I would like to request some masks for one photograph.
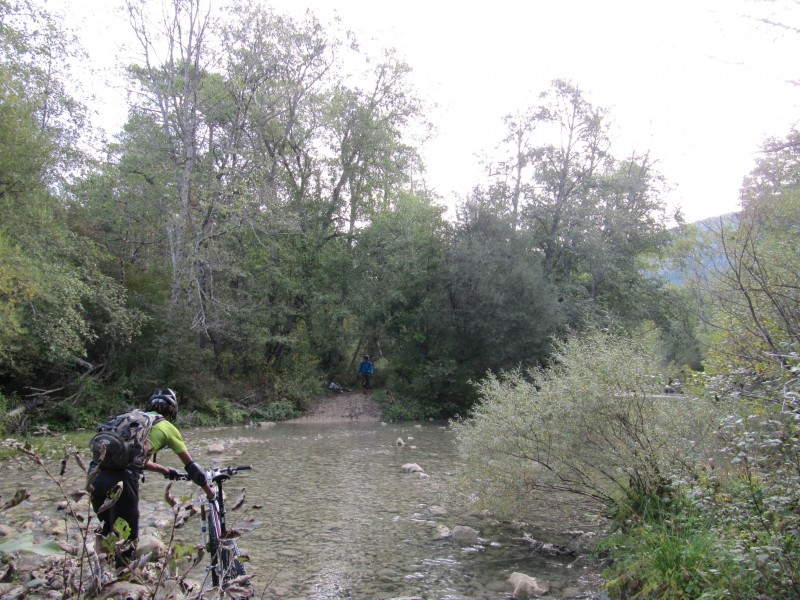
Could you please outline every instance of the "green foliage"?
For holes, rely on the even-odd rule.
[[[433,404],[427,404],[412,396],[397,395],[383,391],[375,391],[374,398],[382,408],[382,418],[391,422],[399,422],[422,421],[440,417],[441,407]]]
[[[766,146],[776,148],[757,161],[756,166],[743,183],[741,212],[711,224],[697,232],[696,252],[689,264],[694,266],[691,275],[696,287],[704,292],[698,295],[698,308],[710,325],[706,342],[712,348],[705,367],[712,373],[750,373],[759,381],[770,380],[779,385],[792,378],[786,371],[785,357],[800,348],[800,296],[797,291],[798,272],[797,221],[800,216],[800,196],[796,183],[800,168],[800,154],[797,149],[800,133],[792,131],[783,140],[767,140]]]
[[[530,366],[543,363],[548,355],[552,336],[562,328],[567,317],[560,308],[558,290],[542,277],[541,254],[527,235],[516,235],[511,229],[508,208],[492,194],[484,194],[476,190],[470,199],[462,204],[452,241],[448,246],[448,285],[450,289],[449,302],[453,321],[452,330],[454,353],[465,369],[463,381],[482,377],[488,369],[497,371],[523,364]]]
[[[5,418],[8,413],[8,404],[7,400],[1,390],[0,392],[0,415],[2,415],[2,418],[0,418],[0,435],[4,435],[7,430],[5,420]]]
[[[761,410],[757,414],[723,417],[715,437],[715,460],[675,481],[669,503],[640,497],[637,505],[648,507],[634,515],[629,511],[612,514],[619,529],[600,543],[599,550],[613,562],[607,571],[609,589],[614,597],[749,598],[764,596],[776,599],[795,598],[800,590],[800,566],[796,533],[800,528],[798,513],[799,483],[798,426],[794,415]]]
[[[600,552],[609,554],[618,560],[604,574],[608,579],[605,586],[612,598],[642,598],[709,599],[730,597],[725,589],[726,580],[723,570],[730,570],[732,555],[707,524],[697,519],[682,520],[677,517],[669,520],[653,519],[626,532],[610,535],[597,546]]]
[[[126,70],[136,99],[124,129],[106,149],[108,158],[90,164],[70,150],[82,116],[58,72],[43,67],[66,63],[73,51],[45,11],[25,10],[53,30],[49,48],[37,28],[9,19],[0,39],[7,52],[0,61],[0,209],[0,376],[10,392],[23,388],[55,390],[22,425],[52,422],[64,427],[88,426],[164,382],[183,391],[183,414],[199,424],[246,419],[229,389],[259,390],[302,411],[319,392],[321,381],[354,377],[353,357],[365,350],[386,357],[375,380],[403,398],[403,414],[417,418],[465,414],[477,396],[467,381],[517,365],[533,366],[547,362],[553,337],[572,325],[579,328],[596,305],[635,320],[662,290],[643,284],[636,255],[659,245],[657,177],[643,156],[627,161],[607,160],[605,112],[590,105],[576,86],[556,81],[540,102],[554,109],[561,99],[574,107],[581,126],[575,147],[562,149],[543,140],[518,149],[522,164],[517,188],[496,181],[463,204],[459,222],[451,228],[436,197],[419,186],[420,160],[416,145],[426,126],[423,108],[409,83],[410,68],[390,52],[378,60],[363,56],[366,72],[352,80],[335,67],[340,56],[358,48],[309,17],[299,22],[239,1],[219,18],[190,18],[195,2],[167,5],[176,27],[157,34],[149,13],[136,3],[128,3],[130,22],[143,46],[143,62]],[[557,129],[555,114],[534,110],[520,127],[523,137],[539,126]],[[562,199],[551,166],[561,164],[574,188]],[[555,226],[549,238],[537,225],[548,220]],[[637,296],[624,306],[623,293]]]
[[[300,414],[294,404],[287,400],[276,400],[257,410],[252,416],[260,420],[273,421],[282,421],[294,418]]]
[[[194,402],[191,417],[192,424],[198,426],[242,424],[249,420],[249,411],[229,400],[215,397],[205,397]]]
[[[102,380],[91,378],[84,378],[76,387],[75,393],[71,397],[53,405],[48,411],[41,411],[35,415],[30,424],[35,425],[46,425],[50,430],[61,432],[82,428],[94,430],[98,423],[105,421],[108,417],[131,407],[131,399],[121,390],[106,386]]]

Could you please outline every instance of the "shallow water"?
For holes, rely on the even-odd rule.
[[[441,491],[456,461],[452,433],[443,426],[336,424],[319,425],[281,424],[274,427],[189,430],[184,432],[194,458],[205,467],[252,464],[255,470],[235,476],[227,485],[229,503],[243,487],[246,491],[245,510],[228,513],[229,530],[241,520],[255,519],[263,525],[239,538],[239,546],[249,557],[248,573],[254,574],[257,597],[314,600],[414,598],[426,599],[508,599],[513,589],[507,581],[510,574],[519,571],[551,584],[551,598],[590,597],[597,583],[583,561],[572,556],[556,557],[537,554],[519,539],[525,531],[543,542],[570,543],[555,532],[570,528],[554,521],[514,529],[485,518],[461,514],[444,504]],[[170,514],[163,500],[165,480],[151,474],[142,486],[143,535],[163,527]],[[469,525],[480,532],[479,542],[468,546],[437,537],[437,526]],[[199,540],[199,521],[193,521],[180,531],[180,537],[197,544]],[[26,482],[36,503],[46,482],[37,475]],[[403,473],[400,467],[408,462],[420,465],[429,477]],[[172,487],[175,495],[198,490],[186,482]],[[211,443],[223,443],[224,453],[208,455],[206,449]],[[8,483],[0,487],[3,499],[13,495]],[[164,454],[158,460],[172,466],[174,457]],[[30,514],[31,506],[10,511],[19,515]],[[397,446],[397,438],[405,440],[406,446]]]

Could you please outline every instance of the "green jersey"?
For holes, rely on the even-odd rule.
[[[180,432],[172,423],[163,418],[153,425],[149,435],[151,446],[151,452],[154,454],[167,446],[174,452],[178,454],[187,450],[186,444]]]

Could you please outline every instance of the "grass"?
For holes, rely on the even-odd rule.
[[[40,456],[51,458],[63,456],[65,449],[74,448],[82,452],[84,456],[88,456],[89,441],[95,432],[87,430],[49,435],[25,436],[14,436],[10,438],[28,445]],[[0,461],[19,456],[19,451],[7,445],[0,445]]]
[[[703,598],[708,600],[725,596],[719,567],[727,561],[716,534],[699,519],[691,519],[681,522],[676,518],[658,523],[642,523],[622,532],[611,535],[600,544],[600,550],[614,557],[615,561],[605,574],[609,578],[607,588],[613,598]]]

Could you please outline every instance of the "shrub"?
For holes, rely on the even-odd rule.
[[[178,417],[180,421],[196,426],[226,425],[242,423],[247,420],[247,412],[240,406],[226,399],[211,397],[207,397],[199,400],[195,400],[193,404],[194,409],[191,413],[179,412]]]
[[[477,384],[480,400],[468,419],[454,422],[458,449],[464,461],[459,482],[476,493],[478,503],[496,512],[511,514],[528,508],[532,489],[546,493],[567,492],[597,500],[609,507],[636,511],[635,500],[643,498],[666,498],[671,494],[670,481],[706,458],[708,434],[715,424],[716,407],[712,403],[663,393],[663,383],[656,367],[658,362],[646,341],[594,330],[584,337],[573,337],[557,344],[554,363],[548,369],[490,374]]]
[[[767,402],[764,406],[743,405],[751,414],[724,417],[715,435],[718,450],[712,464],[675,483],[671,502],[654,511],[640,511],[641,519],[627,522],[623,513],[614,515],[619,522],[618,532],[605,540],[600,547],[614,561],[605,573],[610,578],[608,589],[615,597],[728,598],[770,597],[774,600],[800,597],[800,563],[797,533],[800,529],[800,448],[796,415],[774,411],[775,402]]]
[[[287,371],[280,374],[275,377],[274,386],[274,397],[279,398],[281,402],[287,401],[292,405],[295,412],[302,412],[308,409],[315,397],[321,393],[321,381],[318,374],[314,374],[298,372],[291,372]]]
[[[261,419],[269,421],[283,421],[297,417],[299,414],[292,403],[287,400],[279,400],[271,403],[265,407],[258,410],[258,415]]]
[[[383,391],[375,392],[373,397],[381,407],[384,419],[395,422],[416,421],[427,420],[438,416],[438,410],[436,407],[412,397],[398,396]]]

